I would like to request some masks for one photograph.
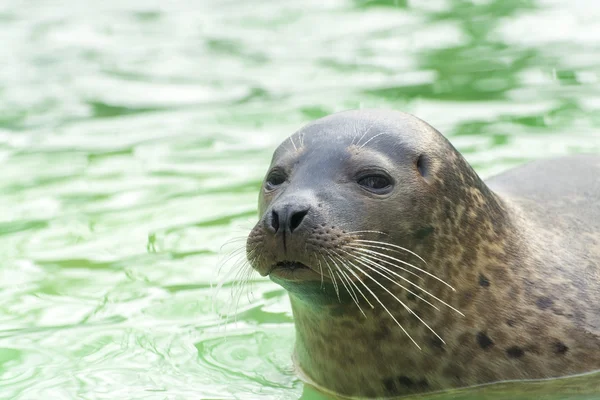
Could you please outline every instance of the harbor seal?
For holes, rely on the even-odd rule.
[[[325,392],[348,397],[386,397],[464,387],[499,381],[559,377],[600,369],[600,157],[587,154],[526,164],[483,182],[457,150],[434,128],[414,116],[395,111],[359,110],[336,113],[315,121],[296,132],[276,150],[259,196],[259,220],[247,238],[246,253],[252,268],[288,290],[295,322],[296,340],[293,358],[301,379]]]

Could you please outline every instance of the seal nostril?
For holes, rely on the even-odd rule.
[[[304,210],[304,211],[297,212],[292,215],[290,222],[290,231],[293,232],[301,223],[308,212],[308,210]]]
[[[272,212],[271,225],[275,232],[276,234],[279,229],[279,217],[277,212],[273,210]]]

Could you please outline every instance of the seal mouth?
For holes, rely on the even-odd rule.
[[[307,266],[299,262],[293,261],[282,261],[277,263],[272,267],[271,271],[278,269],[283,269],[293,271],[297,269],[311,269]]]
[[[311,280],[318,280],[322,279],[321,275],[308,266],[300,262],[287,260],[278,262],[272,266],[268,274],[272,279],[276,279],[278,281],[292,281],[301,282]]]

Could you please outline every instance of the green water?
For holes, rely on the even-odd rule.
[[[232,261],[217,271],[226,254],[243,246],[243,238],[254,223],[258,187],[276,144],[307,121],[343,109],[365,107],[395,108],[417,114],[444,132],[484,177],[528,160],[579,152],[600,152],[600,6],[594,1],[438,0],[160,1],[0,0],[0,399],[320,399],[320,395],[303,385],[292,373],[290,357],[294,336],[292,316],[285,292],[270,281],[254,276],[250,294],[232,300],[234,273],[225,278]],[[575,398],[580,380],[563,385],[542,384],[551,398]],[[440,398],[492,398],[500,389],[480,390]],[[518,386],[506,389],[514,397],[529,390]],[[215,295],[214,284],[224,278],[224,287]],[[591,388],[583,398],[597,398]]]

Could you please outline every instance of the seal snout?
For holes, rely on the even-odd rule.
[[[267,219],[267,228],[275,234],[279,235],[288,233],[291,234],[298,229],[304,220],[310,209],[309,205],[293,202],[295,203],[287,203],[279,204],[273,207]]]
[[[317,223],[321,222],[323,216],[319,213],[314,201],[310,194],[281,196],[277,199],[264,210],[262,217],[250,234],[247,243],[247,251],[251,254],[249,258],[252,266],[263,276],[275,274],[276,275],[300,280],[305,278],[314,278],[315,270],[318,266],[314,252],[310,251],[308,243],[314,232]]]

